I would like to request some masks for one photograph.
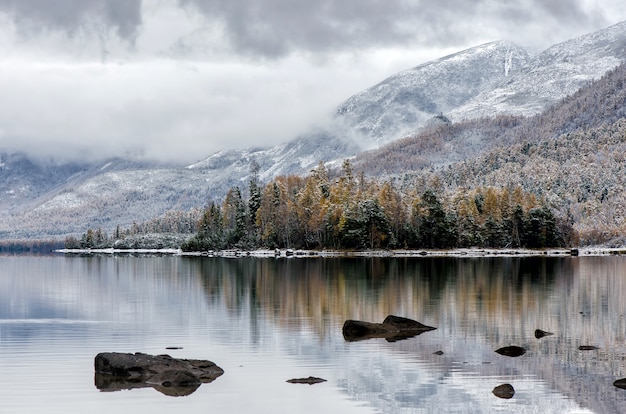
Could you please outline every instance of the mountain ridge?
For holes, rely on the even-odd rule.
[[[117,225],[127,226],[136,221],[144,221],[171,210],[205,206],[208,201],[220,199],[233,185],[246,189],[252,164],[259,165],[259,178],[264,182],[278,175],[307,173],[321,161],[331,162],[354,156],[366,148],[377,147],[451,119],[458,121],[479,113],[480,107],[471,103],[481,99],[487,103],[491,92],[496,97],[525,79],[525,85],[531,82],[542,61],[554,64],[554,78],[549,79],[553,84],[560,80],[564,86],[548,97],[523,91],[524,100],[517,99],[522,112],[531,104],[544,110],[565,96],[563,90],[578,89],[625,60],[626,36],[619,29],[626,27],[624,23],[556,45],[534,57],[509,42],[492,42],[432,61],[392,76],[349,98],[337,108],[337,115],[330,123],[305,132],[287,143],[270,148],[222,151],[191,165],[166,168],[160,165],[136,164],[124,165],[124,160],[77,166],[59,175],[54,184],[42,185],[20,199],[11,199],[10,192],[17,189],[10,163],[0,168],[1,210],[0,238],[38,238],[80,234],[88,227],[101,227],[109,232]],[[410,76],[426,68],[431,71],[442,65],[448,66],[422,80],[427,86],[423,88],[405,87]],[[446,164],[469,154],[442,148],[439,163]],[[474,157],[487,149],[479,137],[475,140]],[[490,117],[509,113],[504,105],[489,113]],[[543,75],[532,81],[540,84],[550,72],[550,68],[542,67]],[[30,176],[30,183],[46,173],[35,173]],[[473,73],[469,82],[463,74]],[[442,109],[461,104],[447,112]],[[483,71],[486,75],[481,79],[476,79]],[[375,96],[384,96],[378,104]],[[376,95],[383,89],[389,94]],[[600,48],[603,59],[597,59]],[[563,56],[570,56],[565,63]],[[464,90],[464,82],[470,83]]]

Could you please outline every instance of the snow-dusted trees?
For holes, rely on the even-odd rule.
[[[326,221],[328,217],[330,203],[329,199],[330,195],[330,187],[328,173],[324,165],[321,161],[316,168],[312,170],[310,176],[303,187],[296,196],[296,203],[299,208],[295,209],[302,236],[302,241],[305,248],[319,248],[323,247],[327,231]]]
[[[189,250],[224,248],[335,248],[358,249],[401,248],[443,248],[481,246],[490,247],[551,247],[568,245],[573,242],[570,221],[557,219],[549,208],[535,196],[525,192],[519,187],[511,188],[481,187],[445,194],[445,187],[440,179],[431,180],[426,190],[417,197],[414,191],[404,191],[391,181],[381,183],[375,180],[368,180],[361,174],[355,177],[351,163],[345,161],[340,174],[331,180],[325,166],[320,163],[307,177],[284,176],[267,183],[262,189],[250,191],[251,200],[243,201],[238,187],[230,190],[221,207],[210,204],[198,225],[199,231],[194,240],[183,247]],[[254,215],[255,226],[246,223]]]
[[[449,192],[441,178],[433,177],[409,185],[405,182],[368,180],[361,172],[355,176],[351,162],[345,161],[339,174],[331,178],[328,169],[321,163],[306,176],[281,176],[261,187],[253,174],[245,200],[239,187],[231,188],[222,203],[209,202],[205,209],[186,213],[172,212],[146,223],[133,223],[127,230],[118,226],[110,238],[103,229],[90,229],[79,239],[67,239],[67,247],[97,248],[110,247],[130,248],[145,247],[168,247],[185,234],[195,234],[182,244],[183,250],[196,251],[218,250],[230,248],[246,249],[259,248],[317,248],[352,249],[485,247],[552,247],[576,244],[577,240],[572,227],[573,215],[558,219],[543,200],[517,186],[461,188]],[[165,239],[157,234],[176,233],[178,238]]]
[[[414,230],[414,241],[415,247],[434,248],[444,248],[455,247],[456,238],[454,221],[446,211],[438,198],[433,191],[429,190],[424,193],[419,201],[415,205],[411,219]]]
[[[187,250],[219,250],[224,248],[227,244],[225,235],[224,220],[220,206],[213,202],[211,202],[205,211],[202,217],[198,223],[198,230],[195,237],[188,241],[184,247]]]

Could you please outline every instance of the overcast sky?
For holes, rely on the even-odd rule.
[[[329,115],[341,101],[397,72],[445,55],[494,40],[511,40],[534,54],[556,43],[626,20],[626,8],[621,0],[530,0],[512,1],[477,0],[53,0],[0,0],[0,149],[27,151],[46,158],[130,155],[192,163],[222,149],[273,145],[287,141]]]

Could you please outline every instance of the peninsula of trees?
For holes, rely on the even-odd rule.
[[[486,247],[533,248],[570,246],[577,244],[577,236],[569,219],[555,216],[545,202],[517,186],[509,188],[480,187],[449,192],[438,191],[438,182],[424,183],[420,188],[390,179],[386,181],[369,180],[362,173],[355,176],[351,162],[345,159],[340,173],[331,179],[329,171],[322,162],[306,177],[296,176],[281,176],[263,186],[259,182],[257,173],[258,169],[253,165],[246,198],[239,187],[231,188],[222,203],[210,202],[193,226],[195,233],[179,246],[186,251],[202,251],[232,249],[284,248],[303,249],[438,249],[468,247]],[[112,239],[98,229],[87,231],[80,240],[67,239],[66,247],[89,248],[113,247],[130,232],[117,230]]]

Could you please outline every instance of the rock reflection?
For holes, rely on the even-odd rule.
[[[145,388],[152,388],[161,393],[168,396],[178,397],[191,395],[194,392],[200,387],[201,383],[186,383],[182,385],[170,382],[160,383],[152,383],[132,381],[128,380],[109,374],[105,374],[96,372],[94,379],[95,385],[100,391],[107,392],[112,392],[136,389]]]

